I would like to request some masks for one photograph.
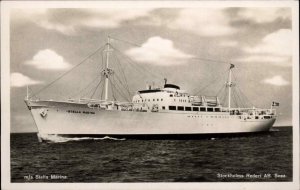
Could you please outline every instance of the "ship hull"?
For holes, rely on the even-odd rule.
[[[237,115],[231,115],[227,112],[221,112],[217,113],[211,112],[180,112],[176,111],[154,112],[121,111],[117,110],[110,110],[90,108],[84,103],[81,104],[77,103],[62,102],[42,101],[30,102],[26,101],[36,124],[39,136],[42,139],[49,134],[65,136],[103,136],[126,137],[150,139],[154,138],[182,138],[195,137],[203,135],[210,136],[214,136],[251,133],[268,131],[275,122],[275,118],[265,119],[257,119],[243,118]]]

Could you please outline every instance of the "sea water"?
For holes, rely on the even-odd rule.
[[[258,134],[245,137],[234,137],[182,140],[142,140],[116,139],[108,137],[102,138],[55,138],[47,143],[38,142],[37,135],[32,133],[22,134],[11,134],[11,182],[89,182],[218,182],[241,181],[245,182],[276,181],[292,181],[292,127],[278,127],[265,134]]]

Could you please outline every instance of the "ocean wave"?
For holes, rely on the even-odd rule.
[[[45,135],[41,136],[42,140],[51,143],[61,143],[73,141],[82,141],[95,140],[93,141],[100,140],[113,140],[120,141],[127,140],[124,138],[115,138],[107,136],[101,138],[93,137],[64,137],[57,135]]]

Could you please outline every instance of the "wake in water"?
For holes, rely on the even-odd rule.
[[[127,140],[124,138],[115,138],[107,136],[103,137],[104,138],[87,137],[64,137],[57,135],[42,135],[44,136],[40,136],[43,140],[52,143],[60,143],[74,141],[78,141],[97,140],[115,140],[120,141]]]

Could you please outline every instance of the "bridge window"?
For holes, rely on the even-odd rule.
[[[215,108],[215,112],[220,112],[220,108]]]
[[[207,108],[208,113],[209,112],[213,112],[213,108]]]
[[[191,107],[185,107],[185,111],[191,111]]]
[[[199,107],[193,107],[193,111],[199,111]]]
[[[176,106],[169,106],[169,110],[176,110]]]
[[[152,100],[155,101],[155,99]]]
[[[163,101],[163,99],[160,100]]]
[[[165,110],[165,106],[162,106],[162,109]]]
[[[200,111],[206,111],[206,108],[204,107],[200,107]]]
[[[170,94],[170,97],[173,97],[173,94]]]
[[[159,99],[156,100],[159,101]]]
[[[177,107],[178,111],[184,111],[184,107],[183,106],[179,106]]]

